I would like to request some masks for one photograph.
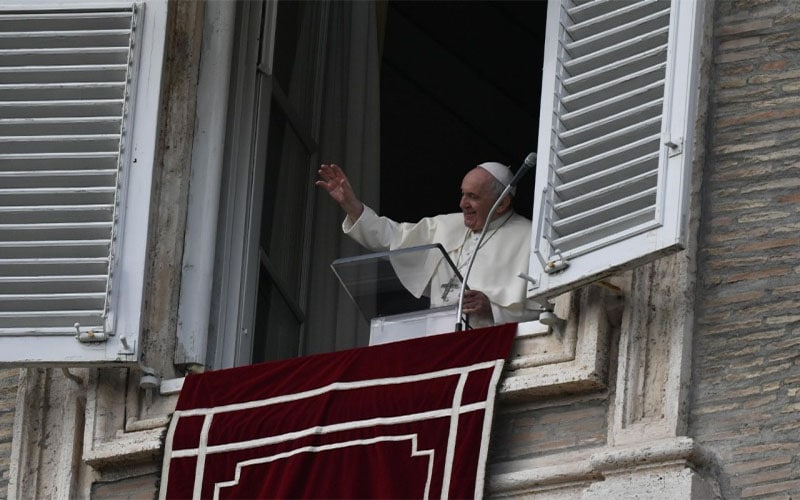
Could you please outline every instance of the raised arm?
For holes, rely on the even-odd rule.
[[[351,223],[355,223],[359,218],[363,212],[364,206],[355,193],[347,177],[338,165],[334,164],[322,164],[318,172],[320,179],[315,182],[316,185],[324,188],[334,201],[338,203],[346,213]]]

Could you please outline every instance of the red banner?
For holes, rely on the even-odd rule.
[[[185,381],[166,439],[161,498],[481,498],[496,384],[516,333],[516,324],[465,332],[425,337],[413,340],[192,375]]]

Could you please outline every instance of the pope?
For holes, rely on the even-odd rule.
[[[325,189],[332,199],[338,203],[347,214],[342,226],[345,234],[372,251],[383,251],[435,243],[442,245],[463,276],[473,252],[478,251],[468,282],[470,289],[465,292],[463,311],[470,316],[471,325],[477,327],[535,319],[539,305],[527,300],[525,280],[518,277],[519,272],[527,272],[530,247],[531,221],[513,211],[512,200],[513,190],[498,206],[491,221],[487,220],[491,208],[513,177],[509,168],[501,163],[489,162],[477,165],[463,177],[461,184],[460,212],[426,217],[415,223],[399,222],[378,215],[359,199],[341,168],[335,164],[321,164],[316,185]],[[429,286],[432,307],[457,303],[459,290],[438,273],[432,276]],[[482,229],[489,224],[480,249],[476,248]]]

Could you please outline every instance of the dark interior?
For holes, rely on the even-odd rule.
[[[499,161],[517,170],[528,153],[536,151],[547,1],[389,1],[386,19],[381,74],[381,213],[400,221],[415,221],[425,216],[458,211],[461,178],[472,167],[485,161]],[[529,174],[521,182],[515,202],[516,211],[531,217],[533,175]]]

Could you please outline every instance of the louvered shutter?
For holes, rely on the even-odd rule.
[[[548,22],[534,204],[530,274],[534,281],[529,288],[530,297],[551,296],[684,247],[691,169],[699,35],[699,3],[692,0],[655,1],[565,0],[549,3]]]
[[[144,247],[147,225],[131,218],[148,217],[154,132],[134,132],[133,119],[154,114],[146,108],[158,99],[158,81],[137,83],[141,48],[151,51],[159,36],[143,45],[144,5],[108,3],[99,8],[66,8],[61,1],[57,10],[40,5],[26,11],[0,5],[0,363],[136,361],[142,278]],[[157,71],[148,70],[149,77],[160,77],[160,58]],[[139,214],[125,213],[135,205]]]

